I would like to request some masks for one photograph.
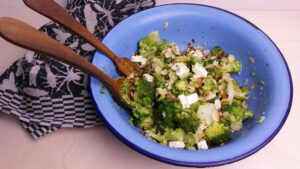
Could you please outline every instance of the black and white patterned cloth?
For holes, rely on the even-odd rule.
[[[46,134],[56,130],[62,127],[92,127],[102,123],[94,108],[88,89],[88,76],[79,70],[60,62],[56,61],[45,56],[28,51],[25,56],[17,61],[7,70],[0,77],[0,111],[14,116],[18,118],[24,128],[36,139]],[[68,0],[66,10],[74,17],[84,25],[99,39],[103,38],[108,31],[116,24],[130,15],[137,12],[155,6],[155,0]],[[71,48],[90,61],[96,49],[58,24],[50,22],[39,29],[61,43]]]

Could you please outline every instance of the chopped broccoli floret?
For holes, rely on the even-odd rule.
[[[224,57],[223,59],[222,57],[220,64],[227,73],[238,73],[240,72],[242,67],[241,68],[241,63],[233,58],[231,59],[227,58],[229,57]]]
[[[214,122],[204,130],[204,132],[206,136],[208,142],[212,145],[221,145],[227,142],[231,139],[231,133],[230,128],[221,123]]]
[[[179,80],[175,82],[174,86],[177,90],[184,91],[187,89],[187,84],[188,86],[187,81],[183,80]]]
[[[226,105],[222,107],[222,112],[228,112],[228,116],[227,114],[224,118],[232,124],[242,125],[243,120],[253,117],[253,112],[250,111],[245,109],[240,106],[234,105]]]
[[[223,51],[223,49],[219,46],[217,46],[213,48],[211,53],[213,57],[214,56],[219,56]]]
[[[177,112],[175,115],[175,119],[177,126],[178,127],[183,129],[184,131],[189,132],[195,132],[198,128],[200,124],[200,120],[198,114],[196,112],[192,111],[185,110],[181,112]]]
[[[146,134],[149,135],[149,136],[162,144],[167,145],[168,142],[171,141],[183,141],[185,137],[185,133],[182,129],[178,128],[174,129],[166,128],[164,132],[162,133],[158,133],[154,130],[148,130]]]
[[[153,123],[150,117],[152,117],[153,113],[153,111],[152,107],[154,103],[155,95],[155,90],[154,85],[148,82],[141,78],[136,78],[134,86],[135,88],[133,95],[133,102],[131,102],[132,107],[133,109],[131,113],[132,117],[132,121],[135,126],[138,126],[144,128],[151,127],[149,126]]]
[[[180,128],[176,128],[175,130],[171,129],[168,128],[165,132],[164,134],[166,139],[169,141],[183,141],[184,137],[185,137],[185,133],[184,130],[183,130]]]
[[[156,87],[164,87],[165,83],[165,77],[158,73],[155,73],[153,74],[154,78],[154,83]]]
[[[148,36],[144,38],[139,41],[139,54],[147,58],[156,56],[158,51],[159,47],[158,47],[160,43],[160,38],[158,32],[153,32],[148,35]]]
[[[184,139],[183,140],[187,148],[188,147],[194,147],[196,143],[195,137],[193,133],[189,132],[190,133],[186,133]]]
[[[174,120],[175,114],[181,112],[182,108],[182,105],[178,102],[175,100],[169,99],[165,99],[161,101],[159,105],[159,110],[160,116],[159,116],[161,120],[163,120],[164,125],[168,127],[173,128],[175,127],[175,122]]]
[[[201,90],[205,91],[203,92],[212,91],[212,92],[218,90],[218,85],[216,84],[211,76],[208,76],[203,82],[203,87],[202,85]]]
[[[131,112],[132,121],[135,126],[138,126],[144,128],[149,128],[153,123],[153,121],[151,117],[153,113],[153,112],[152,108],[143,107],[139,106],[139,107],[134,108]]]
[[[232,85],[233,83],[235,93],[234,98],[242,101],[245,100],[247,100],[249,96],[249,92],[247,88],[242,87],[236,80],[232,79]]]
[[[153,104],[156,96],[155,93],[156,89],[155,89],[153,84],[141,78],[136,78],[134,86],[135,87],[133,100],[140,105],[146,106],[150,106],[150,108]]]

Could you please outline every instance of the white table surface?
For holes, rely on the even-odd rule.
[[[46,136],[39,140],[32,139],[18,123],[17,120],[3,113],[0,113],[0,169],[85,169],[108,168],[137,169],[150,169],[181,168],[153,160],[138,153],[128,147],[112,135],[104,126],[100,126],[88,129],[62,129]],[[300,169],[300,127],[299,123],[300,117],[300,93],[299,89],[300,83],[300,15],[299,4],[295,1],[289,5],[284,4],[281,10],[280,4],[273,8],[267,10],[259,9],[251,9],[239,8],[239,4],[231,8],[227,5],[217,4],[219,7],[223,7],[246,18],[257,25],[269,35],[279,47],[283,53],[289,65],[292,74],[294,85],[294,99],[292,108],[289,116],[284,126],[278,135],[264,148],[255,154],[241,161],[216,168],[229,169],[281,169],[285,168],[292,169]],[[9,16],[20,19],[36,27],[40,26],[49,20],[33,12],[17,1],[13,6],[8,3],[14,1],[0,0],[0,17]],[[12,45],[0,38],[0,49],[1,53],[0,70],[0,75],[13,61],[22,56],[25,50]],[[159,4],[172,2],[169,0],[162,0],[157,3]],[[191,2],[200,2],[198,1],[188,1]]]

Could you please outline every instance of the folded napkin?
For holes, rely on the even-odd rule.
[[[50,132],[57,130],[62,127],[92,127],[102,123],[93,105],[88,89],[88,76],[79,70],[68,65],[49,58],[43,55],[28,51],[25,56],[17,61],[0,76],[0,111],[14,116],[18,118],[24,128],[36,139]],[[69,13],[84,25],[99,39],[103,38],[108,31],[116,24],[130,15],[137,12],[155,6],[155,0],[67,0],[66,9]],[[71,48],[90,61],[96,49],[58,24],[50,22],[39,29],[44,32],[61,43]]]

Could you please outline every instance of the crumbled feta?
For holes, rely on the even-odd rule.
[[[154,81],[154,77],[149,74],[143,74],[143,78],[147,81],[149,82],[153,82]]]
[[[185,95],[182,94],[178,96],[178,98],[180,101],[183,107],[184,108],[188,108],[189,106],[188,102]]]
[[[197,94],[198,93],[194,93],[192,94],[191,94],[187,96],[186,96],[183,94],[179,95],[178,98],[180,101],[184,109],[185,108],[189,108],[190,106],[191,105],[199,100],[199,98]]]
[[[213,66],[218,66],[219,64],[219,62],[215,60],[213,62]]]
[[[221,107],[221,101],[218,99],[217,98],[214,102],[214,104],[216,109],[220,109]]]
[[[196,50],[192,52],[192,55],[195,57],[202,58],[203,56],[203,55],[202,51],[198,50]]]
[[[181,78],[183,78],[187,76],[188,76],[188,75],[190,71],[188,67],[183,63],[176,63],[170,68],[175,71],[177,76]]]
[[[196,64],[192,66],[192,70],[195,74],[197,77],[207,77],[208,72],[207,71],[201,64],[197,63]]]
[[[182,149],[185,147],[185,143],[181,141],[170,141],[169,143],[169,147],[173,148],[177,148]]]
[[[208,148],[208,146],[206,140],[202,139],[204,140],[199,141],[197,144],[197,148],[200,150],[207,150]]]
[[[134,55],[131,57],[131,61],[134,62],[141,63],[142,67],[143,66],[147,63],[147,59],[139,55]]]
[[[186,96],[186,99],[189,105],[190,105],[198,101],[199,99],[198,95],[196,94],[198,93],[192,93],[194,94],[189,94],[191,95]]]

